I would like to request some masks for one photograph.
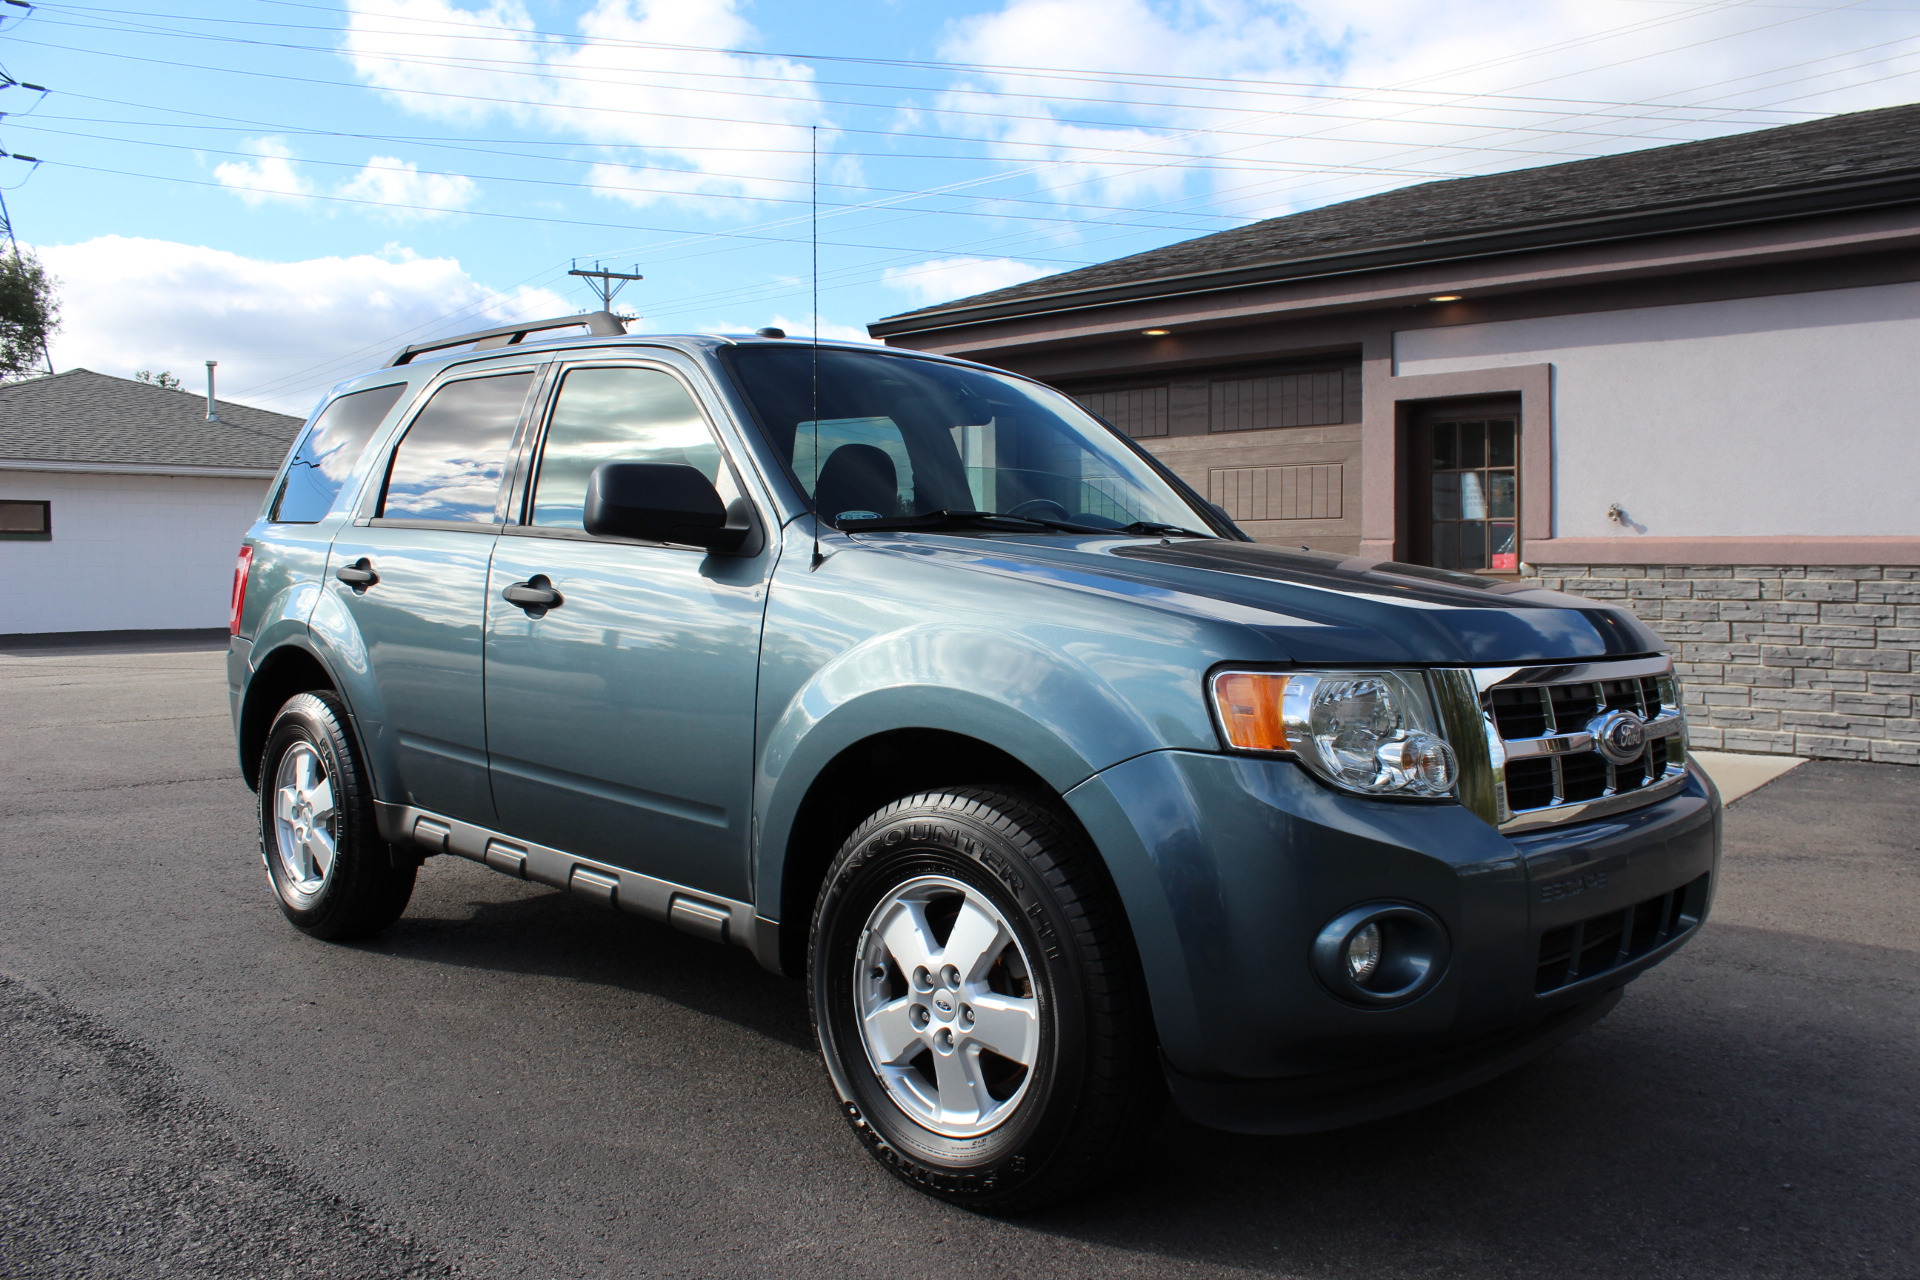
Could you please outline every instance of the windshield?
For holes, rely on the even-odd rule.
[[[828,348],[819,349],[816,395],[813,347],[799,345],[735,347],[726,353],[743,394],[821,514],[838,525],[955,512],[989,512],[1100,529],[1120,529],[1139,523],[1207,531],[1212,525],[1147,463],[1069,399],[1034,383],[934,361]]]

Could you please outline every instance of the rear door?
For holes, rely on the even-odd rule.
[[[591,537],[581,523],[587,478],[601,461],[693,464],[731,501],[746,499],[741,474],[728,459],[688,375],[664,363],[626,360],[572,364],[559,375],[532,463],[524,506],[497,541],[487,599],[486,713],[493,788],[500,828],[516,836],[737,900],[750,897],[748,860],[758,648],[773,550],[763,533],[753,554],[713,555],[697,548]],[[503,598],[508,586],[546,583],[561,601],[545,611],[523,609]]]
[[[403,794],[388,798],[486,826],[495,820],[487,770],[483,669],[483,634],[487,576],[523,410],[539,378],[537,365],[460,373],[435,385],[404,428],[367,493],[360,518],[337,534],[329,562],[327,588],[351,618],[374,693],[371,705],[357,698],[355,710],[370,749],[396,769]]]

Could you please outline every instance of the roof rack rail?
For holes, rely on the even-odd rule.
[[[584,325],[592,336],[620,336],[626,333],[624,322],[605,310],[515,324],[406,346],[394,355],[385,367],[395,367],[407,364],[417,357],[428,353],[471,344],[476,351],[520,344],[529,334],[550,330]]]

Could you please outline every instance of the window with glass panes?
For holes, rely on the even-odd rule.
[[[1427,543],[1430,563],[1437,568],[1518,572],[1517,494],[1518,422],[1511,416],[1431,422],[1426,433],[1429,489]]]

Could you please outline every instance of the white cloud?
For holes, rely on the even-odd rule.
[[[450,258],[427,258],[394,245],[382,254],[276,262],[170,241],[108,236],[77,244],[35,248],[58,282],[63,322],[51,345],[56,369],[83,367],[126,377],[140,369],[168,370],[198,389],[205,359],[218,359],[222,395],[303,416],[331,383],[377,366],[401,345],[437,333],[471,331],[526,317],[570,314],[578,307],[545,289],[519,289],[497,296]]]
[[[602,193],[636,206],[713,194],[766,198],[803,196],[810,166],[808,126],[824,123],[810,68],[786,58],[703,52],[698,48],[742,48],[759,42],[758,32],[740,13],[740,0],[599,0],[579,18],[580,40],[560,42],[535,36],[533,19],[518,0],[493,0],[483,8],[467,9],[446,0],[349,0],[343,51],[362,80],[388,91],[408,111],[468,123],[499,115],[588,142],[604,156],[586,181],[617,190]],[[635,147],[645,152],[646,168],[626,163]]]
[[[478,192],[476,184],[465,176],[419,173],[417,165],[391,157],[374,156],[351,180],[339,188],[338,195],[396,206],[413,206],[386,210],[389,215],[403,221],[435,217],[464,208],[472,203]]]
[[[1203,207],[1263,217],[1435,177],[1501,170],[1794,121],[1808,114],[1888,105],[1911,96],[1911,82],[1886,79],[1889,57],[1920,53],[1910,20],[1891,10],[1794,8],[1741,3],[1651,5],[1625,0],[1368,0],[1006,0],[999,8],[950,23],[941,55],[958,61],[1012,67],[1068,64],[1097,74],[1072,80],[1008,70],[959,77],[944,105],[1018,116],[989,126],[998,153],[1010,163],[1046,165],[1036,182],[1062,203],[1157,203],[1183,194]],[[1187,78],[1179,87],[1151,83],[1152,75]],[[1687,110],[1667,111],[1635,104],[1685,104]],[[970,89],[1033,97],[993,97]]]
[[[260,158],[255,160],[222,163],[215,168],[214,174],[219,183],[234,189],[248,205],[257,207],[266,203],[297,199],[312,193],[313,185],[293,168],[293,150],[279,139],[269,137],[248,140],[243,147]]]
[[[863,326],[847,325],[823,319],[819,326],[819,336],[823,340],[875,343]],[[798,339],[810,339],[813,332],[811,320],[805,317],[791,318],[778,313],[768,324],[786,331],[789,336]],[[751,332],[761,325],[722,329],[723,332]]]
[[[373,156],[354,176],[327,193],[380,206],[366,211],[398,221],[413,221],[437,217],[469,207],[478,196],[479,186],[465,176],[418,172],[418,165],[389,156]],[[259,157],[255,160],[222,163],[213,170],[217,181],[236,192],[249,206],[300,201],[322,194],[319,187],[293,167],[299,156],[282,140],[269,137],[249,140],[245,147]],[[310,206],[330,214],[341,208],[333,204]]]
[[[1050,274],[1050,270],[1007,258],[990,259],[965,256],[931,260],[910,266],[886,268],[881,281],[888,287],[906,292],[918,306],[926,306],[1006,287]]]

